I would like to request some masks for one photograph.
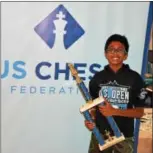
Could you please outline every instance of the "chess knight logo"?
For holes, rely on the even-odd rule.
[[[42,21],[34,28],[35,32],[41,37],[50,48],[56,48],[59,46],[64,47],[62,48],[67,49],[74,43],[83,35],[85,31],[83,29],[72,16],[63,5],[60,5],[52,12]]]

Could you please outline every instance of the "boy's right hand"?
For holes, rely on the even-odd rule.
[[[84,122],[87,129],[91,131],[94,129],[95,125],[95,123],[85,120]]]

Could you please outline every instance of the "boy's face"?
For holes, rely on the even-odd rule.
[[[118,41],[114,41],[110,43],[106,51],[105,52],[105,56],[107,59],[109,63],[109,64],[114,65],[119,65],[123,63],[123,61],[127,59],[128,54],[126,53],[124,45]]]

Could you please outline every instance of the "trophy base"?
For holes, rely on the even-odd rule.
[[[125,138],[123,135],[118,138],[116,136],[110,137],[113,139],[111,140],[106,140],[104,145],[99,145],[99,147],[100,151],[104,150],[122,141],[126,139]]]

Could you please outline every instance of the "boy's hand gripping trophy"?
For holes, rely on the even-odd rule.
[[[89,112],[90,109],[100,104],[103,105],[104,99],[103,97],[95,98],[97,99],[92,100],[91,96],[88,91],[84,83],[78,75],[78,73],[77,71],[72,64],[68,64],[68,65],[73,77],[74,77],[81,92],[83,96],[86,101],[86,104],[81,107],[80,110],[80,111],[84,116],[86,120],[93,122],[92,118]],[[114,133],[114,136],[110,136],[110,132],[108,131],[106,131],[106,134],[107,138],[105,141],[102,135],[99,131],[97,127],[94,127],[94,129],[92,131],[97,140],[99,144],[99,148],[101,151],[105,149],[122,141],[125,139],[123,135],[120,131],[118,127],[113,118],[114,117],[108,116],[110,117],[106,117],[108,122],[110,125]]]

